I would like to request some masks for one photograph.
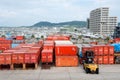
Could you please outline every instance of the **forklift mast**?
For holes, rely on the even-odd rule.
[[[94,52],[92,51],[86,51],[85,55],[86,61],[84,62],[89,63],[94,63]]]

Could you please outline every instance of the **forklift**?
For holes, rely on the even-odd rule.
[[[94,73],[99,74],[99,68],[98,64],[95,64],[94,61],[94,52],[89,50],[90,51],[86,51],[85,54],[85,60],[83,62],[83,67],[86,73]]]

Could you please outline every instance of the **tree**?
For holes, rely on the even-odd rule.
[[[4,35],[0,36],[5,38],[7,36]]]
[[[36,37],[32,34],[31,38],[35,38]]]
[[[43,37],[45,36],[41,35],[41,39],[45,38]]]
[[[77,37],[80,39],[82,39],[82,35],[81,35]]]
[[[104,40],[109,41],[110,39],[110,37],[106,37],[106,39]]]

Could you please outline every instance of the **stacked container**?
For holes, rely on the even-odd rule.
[[[70,41],[55,41],[55,56],[56,60],[55,60],[57,68],[58,67],[65,67],[70,66],[70,67],[74,66],[78,66],[78,59],[77,55],[78,49],[76,45],[75,45]]]
[[[22,64],[23,68],[24,69],[25,69],[27,64],[35,64],[35,67],[36,69],[39,62],[41,49],[42,49],[42,45],[38,44],[21,44],[16,48],[12,48],[8,50],[6,50],[2,53],[0,55],[0,65],[4,65],[9,64],[11,69],[14,69],[14,65],[17,64]]]
[[[113,46],[105,45],[96,45],[98,46],[93,45],[95,46],[83,47],[82,48],[82,54],[84,59],[85,55],[85,52],[88,50],[90,50],[94,52],[94,62],[98,64],[114,64],[114,47]]]
[[[53,55],[54,51],[54,41],[44,41],[42,53],[41,51],[41,62],[44,63],[53,63],[54,53]]]
[[[106,45],[102,45],[100,46],[96,46],[92,47],[94,48],[95,55],[94,62],[100,64],[114,64],[114,47],[112,46]]]
[[[4,52],[3,51],[8,49],[11,48],[12,40],[6,40],[1,38],[0,43],[0,52]]]
[[[49,36],[45,39],[48,40],[70,40],[70,36],[62,35],[52,35],[50,36]]]

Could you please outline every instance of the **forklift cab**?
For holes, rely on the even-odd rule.
[[[85,63],[95,63],[93,62],[94,60],[93,61],[94,57],[94,52],[92,51],[86,51],[85,56],[86,60]]]

